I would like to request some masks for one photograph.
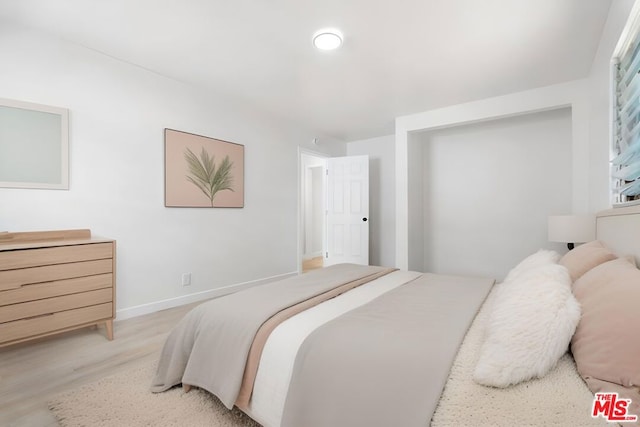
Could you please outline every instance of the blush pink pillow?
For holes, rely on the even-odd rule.
[[[640,399],[638,392],[640,381],[640,271],[626,259],[620,258],[599,265],[586,273],[575,282],[573,290],[575,296],[582,308],[582,316],[571,342],[571,347],[579,372],[593,391],[601,391],[594,388],[601,388],[602,382],[614,383],[630,389],[627,398]]]
[[[580,245],[571,250],[560,259],[559,264],[565,266],[568,270],[571,277],[574,282],[580,278],[584,274],[593,268],[605,262],[615,259],[617,256],[598,240]]]

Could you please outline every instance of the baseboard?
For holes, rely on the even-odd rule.
[[[232,285],[177,297],[127,308],[121,309],[116,311],[116,321],[123,320],[179,306],[218,297],[263,284],[297,275],[297,271],[283,274],[270,277]]]

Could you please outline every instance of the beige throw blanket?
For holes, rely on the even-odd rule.
[[[428,424],[436,407],[458,349],[472,321],[493,285],[493,280],[445,276],[425,274],[322,326],[309,335],[298,351],[282,419],[282,427],[330,427],[334,426],[365,427],[424,427]]]
[[[262,352],[269,336],[274,329],[283,322],[291,317],[328,300],[389,273],[396,269],[389,268],[367,276],[360,279],[347,282],[326,292],[320,294],[300,303],[287,308],[279,312],[264,323],[257,332],[250,349],[245,368],[241,387],[235,404],[241,409],[246,410],[248,407],[257,373]]]
[[[232,408],[238,397],[250,348],[261,325],[280,311],[352,282],[364,283],[393,271],[381,267],[340,264],[295,277],[253,288],[213,300],[196,307],[183,318],[169,335],[160,356],[157,372],[151,387],[152,392],[161,392],[181,383],[200,387],[217,396],[227,408]]]

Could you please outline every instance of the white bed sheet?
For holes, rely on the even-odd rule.
[[[422,273],[406,271],[395,271],[294,316],[281,324],[271,333],[264,347],[256,377],[252,396],[247,413],[253,418],[266,427],[275,427],[280,426],[286,398],[296,356],[299,348],[308,335],[322,325],[351,310],[367,303],[387,292],[419,277]]]

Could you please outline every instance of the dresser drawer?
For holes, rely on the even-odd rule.
[[[70,246],[63,246],[48,248],[6,251],[0,252],[0,270],[20,269],[25,268],[58,264],[102,259],[113,258],[113,243],[97,243],[95,244],[85,244]]]
[[[63,280],[23,285],[16,289],[0,291],[0,306],[42,299],[106,288],[112,289],[113,283],[113,274],[110,273]]]
[[[97,290],[62,296],[10,305],[0,307],[0,324],[24,318],[36,317],[47,314],[70,310],[76,308],[85,307],[113,301],[113,292],[111,288],[107,288]]]
[[[113,259],[102,259],[104,260],[89,261],[52,265],[11,270],[0,271],[0,291],[19,288],[24,285],[94,275],[108,273],[112,273],[113,267]]]
[[[115,314],[116,242],[111,239],[92,237],[89,229],[6,233],[0,233],[0,347],[96,324],[104,324],[107,338],[113,340],[113,321]]]
[[[82,325],[94,323],[98,321],[108,319],[112,317],[112,302],[103,304],[65,311],[39,317],[23,319],[0,324],[0,343],[5,344],[19,341],[24,339],[48,334],[54,332],[77,327]]]

